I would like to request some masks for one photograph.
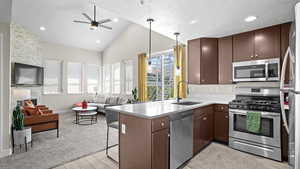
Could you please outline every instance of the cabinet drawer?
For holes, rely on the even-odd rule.
[[[211,105],[207,105],[209,106],[201,107],[199,108],[194,110],[194,116],[196,117],[201,116],[205,113],[214,111],[213,110],[213,106]]]
[[[222,104],[219,104],[215,105],[214,109],[215,107],[215,111],[217,111],[228,112],[229,110],[229,109],[228,105]]]
[[[162,117],[160,118],[152,119],[152,132],[154,132],[162,129],[169,128],[169,121],[168,117]]]

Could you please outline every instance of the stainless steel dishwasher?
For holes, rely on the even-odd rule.
[[[187,111],[179,113],[177,113],[169,116],[170,120],[170,169],[176,169],[193,157],[193,118],[192,120],[193,111]]]

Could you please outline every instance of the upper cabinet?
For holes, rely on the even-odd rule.
[[[233,36],[233,60],[234,62],[245,61],[254,60],[265,59],[276,58],[280,57],[280,25],[276,25],[278,26],[274,26],[261,29],[249,32],[247,32],[239,34]]]
[[[289,36],[291,23],[290,22],[288,23],[282,24],[281,27],[281,63],[283,62],[286,51],[289,45]],[[285,76],[285,82],[286,84],[289,83],[289,62],[288,62],[286,71]]]
[[[233,36],[233,61],[237,62],[240,61],[247,61],[253,59],[254,55],[254,32],[247,32],[239,34]]]
[[[255,32],[254,42],[255,48],[254,46],[255,51],[254,55],[255,59],[262,59],[279,58],[280,56],[280,25],[276,26],[274,26],[257,30]]]
[[[219,53],[218,57],[219,63],[219,77],[218,75],[219,84],[231,84],[232,82],[232,59],[233,49],[232,51],[233,43],[232,45],[233,40],[232,36],[230,36],[228,37],[220,38],[218,41],[218,53]]]
[[[188,41],[188,64],[189,62],[188,69],[188,80],[190,84],[217,84],[218,82],[218,39],[216,38],[201,38],[194,40]]]
[[[188,41],[188,80],[190,84],[200,84],[200,50],[200,39],[194,39],[196,40],[192,40]]]

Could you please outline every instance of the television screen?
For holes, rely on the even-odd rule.
[[[41,67],[29,65],[17,63],[15,63],[14,68],[14,75],[15,85],[43,85],[43,68]]]

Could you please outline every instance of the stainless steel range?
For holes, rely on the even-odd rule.
[[[235,149],[270,158],[278,161],[282,161],[281,152],[281,114],[280,99],[279,95],[280,91],[279,88],[242,88],[236,88],[236,99],[229,103],[229,146]],[[259,132],[250,132],[247,128],[247,112],[260,112],[260,128]]]

